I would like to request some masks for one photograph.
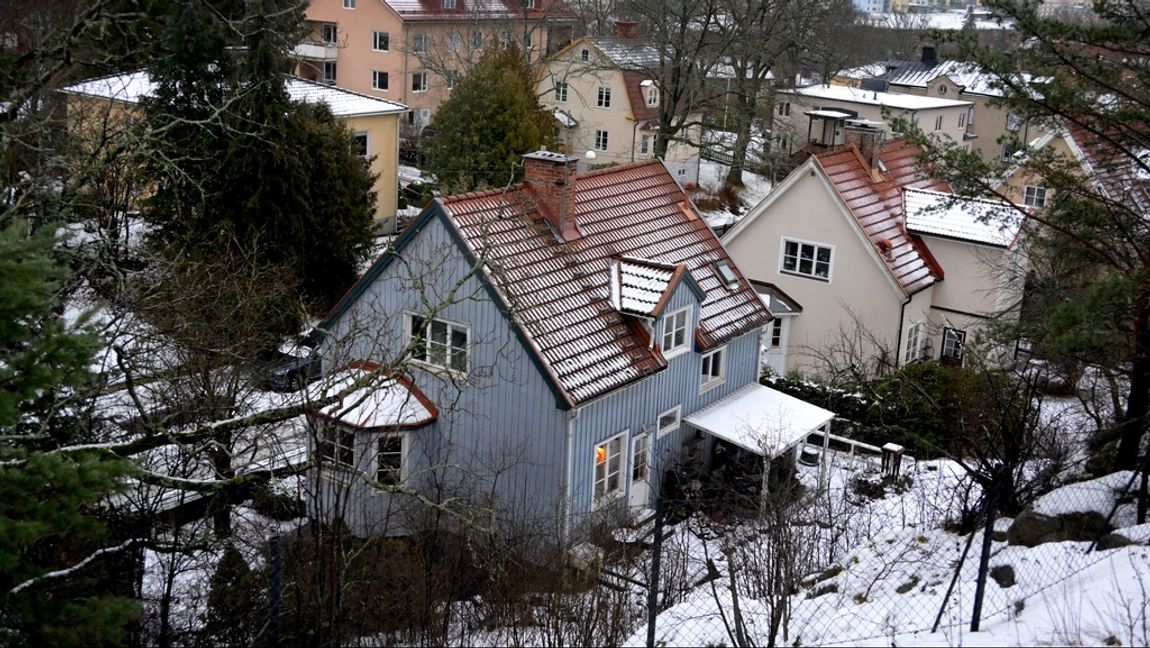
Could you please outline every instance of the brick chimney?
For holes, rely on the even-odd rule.
[[[877,169],[879,161],[878,154],[884,142],[885,133],[880,123],[860,123],[856,121],[848,121],[843,130],[844,140],[844,145],[848,147],[855,146],[871,169]]]
[[[540,211],[563,241],[569,241],[579,238],[580,234],[574,225],[575,207],[574,182],[576,174],[578,158],[544,150],[524,155],[524,171],[525,181],[539,200]]]
[[[938,63],[937,52],[935,45],[924,45],[922,48],[921,62],[926,65],[933,66]]]
[[[625,21],[617,20],[615,23],[615,37],[622,39],[635,39],[637,35],[637,22],[633,21]]]

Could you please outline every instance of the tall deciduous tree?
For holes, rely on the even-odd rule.
[[[493,47],[488,49],[437,111],[432,125],[433,133],[426,147],[428,170],[435,174],[443,191],[450,192],[505,185],[521,175],[520,157],[554,141],[555,119],[539,104],[532,86],[533,75],[517,48],[513,47]]]
[[[977,62],[991,75],[1004,94],[1001,103],[1017,117],[1053,130],[1070,129],[1089,154],[1084,161],[1045,149],[1029,152],[1021,162],[1022,172],[1045,183],[1045,205],[1026,211],[1034,233],[1030,238],[1036,276],[1030,285],[1044,285],[1059,291],[1035,317],[1023,322],[1023,332],[1053,357],[1098,363],[1124,376],[1129,392],[1115,426],[1117,468],[1136,468],[1150,415],[1150,180],[1150,71],[1150,22],[1144,0],[1109,0],[1096,3],[1091,18],[1072,22],[1038,16],[1035,3],[1008,0],[989,0],[988,6],[1014,24],[1024,45],[1010,56],[980,45],[968,34],[959,32],[949,35],[961,58]],[[955,187],[982,194],[1003,193],[1000,180],[1019,160],[987,165],[954,144],[933,143],[920,135],[936,173],[947,176]],[[1026,143],[1003,138],[1007,150],[1026,150]]]

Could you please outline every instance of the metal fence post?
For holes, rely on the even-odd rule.
[[[648,616],[647,639],[646,644],[647,648],[654,648],[655,644],[656,624],[660,575],[661,552],[663,539],[664,501],[661,495],[656,497],[654,523],[654,535],[652,549],[652,559],[651,572],[649,580],[647,608]]]
[[[989,566],[989,559],[992,546],[996,510],[1002,484],[1002,476],[1007,468],[1003,466],[997,466],[991,476],[986,497],[985,525],[979,562],[974,603],[970,628],[972,632],[977,632],[980,627],[980,620]]]

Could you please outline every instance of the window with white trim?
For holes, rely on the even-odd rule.
[[[934,130],[937,131],[942,129],[943,121],[943,117],[944,116],[940,115],[936,117],[935,127]]]
[[[597,108],[610,108],[611,104],[611,90],[609,87],[599,86],[597,93]]]
[[[966,119],[967,115],[966,111],[961,111],[958,116],[958,127],[963,129],[966,125]]]
[[[456,5],[456,0],[442,0],[442,9],[446,10],[455,9]]]
[[[782,319],[776,317],[771,321],[769,335],[769,347],[773,349],[781,348],[782,328]]]
[[[779,102],[776,107],[777,114],[780,116],[790,116],[790,102]]]
[[[323,23],[321,27],[321,37],[323,43],[331,45],[337,44],[338,40],[338,29],[336,23]]]
[[[412,43],[411,48],[413,53],[427,53],[430,47],[430,38],[428,34],[424,32],[415,32],[412,37]]]
[[[649,107],[655,107],[658,105],[660,92],[658,88],[653,85],[647,89],[646,105]]]
[[[375,479],[380,486],[397,486],[402,484],[406,476],[405,471],[407,448],[407,435],[402,433],[392,433],[380,437],[377,446]]]
[[[389,51],[389,33],[387,32],[373,31],[373,51],[380,51],[384,52]]]
[[[661,349],[665,358],[685,352],[689,341],[690,316],[691,310],[687,307],[668,314],[663,318],[662,341]]]
[[[484,34],[480,31],[476,30],[471,32],[471,48],[474,50],[478,50],[482,49],[484,42]]]
[[[523,4],[524,8],[529,9],[534,9],[536,4],[535,0],[523,0]]]
[[[833,255],[833,248],[817,244],[784,238],[780,270],[786,273],[800,275],[823,280],[829,280]]]
[[[372,70],[372,88],[375,90],[385,91],[389,90],[389,72],[378,70]]]
[[[325,61],[323,65],[323,81],[330,83],[335,83],[337,79],[337,64],[333,61]]]
[[[608,150],[608,132],[604,130],[595,130],[595,137],[594,146],[595,150],[604,151]]]
[[[681,424],[681,405],[678,405],[658,415],[656,428],[658,438],[662,438],[671,433],[679,429]]]
[[[567,82],[556,82],[554,85],[554,100],[557,102],[563,103],[567,102],[569,88]]]
[[[411,88],[413,92],[424,92],[428,90],[427,79],[427,74],[426,70],[421,72],[416,72],[412,74],[412,83]]]
[[[625,431],[594,446],[594,464],[592,497],[594,506],[597,506],[622,493],[623,489],[622,469],[624,457],[623,450],[627,432]]]
[[[343,9],[354,10],[356,7],[356,0],[342,0],[342,5]]]
[[[369,132],[365,131],[354,132],[352,136],[353,152],[360,157],[366,158],[370,155]]]
[[[322,421],[318,423],[317,453],[321,466],[344,470],[352,470],[355,465],[355,432],[332,422]]]
[[[904,354],[904,364],[908,364],[923,359],[925,351],[925,324],[922,322],[916,322],[908,329],[907,342]]]
[[[632,444],[632,463],[631,476],[632,482],[645,481],[648,479],[650,456],[650,433],[644,433],[634,437]]]
[[[725,380],[725,346],[702,355],[700,382],[701,391],[705,391],[722,384]]]
[[[428,319],[418,315],[408,314],[409,339],[412,346],[412,358],[425,364],[458,372],[466,372],[468,368],[469,340],[469,328],[464,324],[437,319]]]
[[[647,134],[643,134],[640,139],[640,153],[645,155],[649,154],[650,150],[651,136]]]
[[[942,351],[941,355],[943,359],[961,360],[962,358],[966,335],[965,331],[949,328],[945,328],[943,335]]]
[[[448,47],[449,51],[456,53],[461,51],[463,42],[462,35],[458,32],[450,32],[448,39]]]
[[[1031,207],[1040,208],[1044,207],[1046,200],[1046,187],[1027,185],[1024,189],[1024,204]]]

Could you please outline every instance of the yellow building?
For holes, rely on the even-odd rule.
[[[285,87],[292,100],[327,105],[335,117],[350,129],[363,156],[372,158],[371,170],[377,177],[374,187],[377,197],[374,217],[379,228],[385,232],[395,232],[398,197],[398,132],[400,117],[408,112],[407,107],[401,104],[290,76]],[[102,143],[104,147],[115,144],[119,134],[134,117],[139,101],[153,92],[155,86],[146,70],[131,73],[106,76],[84,81],[63,89],[68,98],[68,116],[70,130]]]

